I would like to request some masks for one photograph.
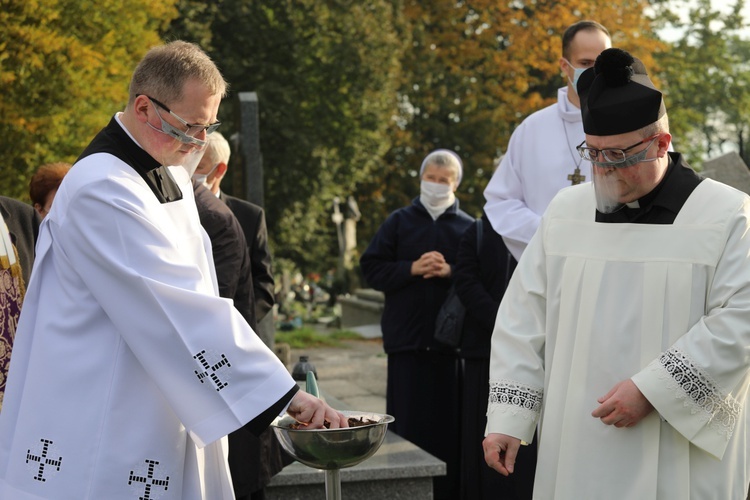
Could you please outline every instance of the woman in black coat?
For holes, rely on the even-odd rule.
[[[462,170],[460,159],[451,151],[437,150],[426,156],[420,172],[420,196],[409,205],[393,212],[381,226],[360,260],[361,269],[368,285],[385,293],[385,305],[381,321],[384,349],[388,357],[386,411],[397,419],[388,428],[446,463],[447,475],[433,478],[434,499],[439,500],[455,500],[458,496],[460,446],[458,433],[460,408],[458,371],[459,361],[455,351],[438,343],[434,338],[436,317],[450,287],[460,236],[475,220],[461,210],[454,194],[461,180]]]
[[[455,266],[454,281],[457,293],[466,309],[461,345],[459,351],[462,407],[461,422],[461,498],[465,500],[512,500],[531,499],[536,461],[536,442],[522,448],[517,458],[516,472],[509,477],[505,477],[489,468],[485,463],[482,445],[486,423],[486,412],[489,394],[489,372],[490,342],[498,309],[509,280],[516,266],[516,262],[507,249],[500,235],[494,232],[485,213],[481,219],[467,229],[460,242]]]

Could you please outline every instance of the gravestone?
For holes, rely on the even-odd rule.
[[[238,92],[240,115],[239,134],[235,141],[235,150],[240,153],[241,165],[244,175],[245,182],[244,199],[262,207],[264,202],[262,155],[260,149],[259,118],[259,106],[257,92]],[[273,314],[270,313],[263,318],[259,320],[256,330],[259,336],[269,348],[274,349],[275,340],[275,323]]]
[[[346,202],[342,202],[338,196],[334,198],[332,219],[336,226],[338,239],[339,253],[339,259],[337,269],[337,277],[339,282],[343,284],[343,292],[348,293],[359,286],[359,281],[354,269],[355,252],[357,247],[357,239],[356,224],[360,220],[361,216],[356,200],[351,195],[347,197]]]
[[[700,173],[704,176],[731,186],[746,193],[750,194],[750,171],[740,156],[737,152],[730,152],[716,158],[709,160],[704,163],[704,170]]]
[[[260,148],[259,117],[259,104],[256,92],[238,92],[240,115],[239,139],[238,144],[245,180],[245,199],[260,206],[264,206],[263,174],[262,159]]]
[[[380,325],[385,299],[382,292],[371,289],[356,289],[353,295],[342,295],[338,297],[338,301],[341,306],[341,327],[345,329],[350,329],[357,327],[371,325]]]

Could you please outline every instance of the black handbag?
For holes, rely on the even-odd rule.
[[[464,320],[466,312],[465,308],[459,298],[454,285],[452,285],[444,302],[440,309],[436,318],[434,338],[437,342],[453,348],[459,347],[461,340]],[[481,218],[476,221],[477,235],[477,253],[478,255],[481,247],[483,226]]]
[[[438,312],[434,337],[436,341],[453,348],[458,347],[461,340],[463,325],[466,311],[457,294],[454,286],[451,286],[445,301]]]

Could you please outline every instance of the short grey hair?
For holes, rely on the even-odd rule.
[[[206,151],[203,155],[209,160],[212,167],[219,163],[223,163],[228,165],[231,153],[230,145],[221,133],[217,132],[214,132],[207,137],[208,142]]]
[[[425,169],[428,165],[435,165],[439,167],[446,167],[451,168],[456,172],[457,186],[460,185],[463,174],[463,166],[460,157],[453,151],[446,149],[438,149],[428,154],[423,161],[420,170],[420,178],[423,174]]]
[[[228,85],[217,67],[207,54],[196,44],[178,40],[150,49],[145,55],[136,68],[131,79],[129,91],[129,104],[133,103],[137,95],[147,95],[166,103],[180,100],[183,96],[183,90],[186,83],[190,80],[196,80],[202,84],[214,95],[225,97]]]
[[[646,138],[651,137],[658,134],[665,133],[669,133],[669,125],[668,116],[666,112],[657,121],[644,127],[639,130],[639,133],[642,138]]]

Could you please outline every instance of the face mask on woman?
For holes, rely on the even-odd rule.
[[[428,181],[422,180],[420,186],[420,201],[432,216],[434,220],[455,202],[455,197],[452,185],[436,183]]]

